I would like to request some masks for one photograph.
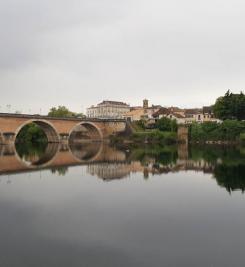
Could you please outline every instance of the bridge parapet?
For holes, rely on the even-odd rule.
[[[125,122],[125,119],[121,119],[105,118],[89,118],[83,117],[85,118],[73,117],[54,117],[36,114],[35,115],[29,114],[22,114],[4,113],[0,113],[0,118],[21,118],[25,119],[46,120],[67,121],[86,122]]]

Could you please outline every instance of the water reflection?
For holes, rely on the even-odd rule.
[[[5,146],[0,146],[0,174],[8,174],[28,171],[37,169],[48,168],[52,172],[63,176],[67,174],[69,167],[76,165],[87,165],[86,169],[87,173],[107,181],[129,177],[132,173],[141,173],[145,179],[149,179],[150,175],[158,175],[183,171],[192,171],[212,174],[217,181],[218,185],[225,188],[229,192],[240,190],[244,193],[245,187],[245,149],[237,147],[219,147],[208,146],[202,147],[198,146],[188,147],[184,145],[167,147],[155,146],[149,146],[134,148],[129,147],[125,148],[117,148],[100,142],[98,143],[89,143],[74,145],[49,144],[45,146],[29,146],[19,145],[15,147]]]
[[[16,144],[15,148],[16,150],[16,156],[20,158],[25,164],[31,167],[43,167],[49,164],[55,156],[57,154],[59,147],[58,143],[49,143],[47,144],[34,144],[36,145],[30,144],[26,145],[20,144]]]
[[[88,161],[92,161],[96,160],[97,156],[98,156],[102,153],[101,152],[103,146],[101,142],[96,142],[92,143],[84,143],[72,144],[69,146],[74,157],[81,161],[87,162]]]

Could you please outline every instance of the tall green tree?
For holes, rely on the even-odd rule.
[[[215,104],[214,107],[214,113],[216,117],[223,120],[230,119],[245,120],[245,96],[243,92],[240,92],[240,94],[234,94],[229,91],[231,90],[228,90],[224,96],[217,99]]]

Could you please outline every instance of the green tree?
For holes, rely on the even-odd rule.
[[[51,108],[48,114],[48,116],[53,117],[78,117],[76,118],[80,117],[84,117],[85,116],[81,113],[76,113],[71,111],[67,108],[64,106],[58,106],[58,108],[54,107]]]
[[[20,143],[36,143],[40,142],[45,143],[47,142],[47,138],[45,133],[44,132],[39,126],[34,123],[30,123],[22,128],[17,137],[17,142]]]
[[[167,131],[176,132],[177,130],[177,124],[176,120],[172,120],[168,118],[164,117],[162,117],[162,118],[158,120],[156,124],[156,128],[160,130],[161,131]]]
[[[228,90],[224,96],[217,99],[215,104],[214,107],[214,113],[216,117],[223,120],[230,119],[245,120],[245,96],[243,92],[239,94],[234,94],[229,91],[231,90]]]
[[[217,140],[226,141],[235,141],[242,140],[242,134],[245,133],[245,122],[236,120],[225,120],[225,121],[221,123],[209,122],[205,122],[201,124],[195,123],[192,124],[189,129],[190,129],[190,140],[193,141],[197,141],[201,142],[206,141],[219,141]]]

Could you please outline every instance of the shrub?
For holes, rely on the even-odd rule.
[[[213,122],[206,122],[202,124],[194,123],[190,126],[190,139],[193,141],[197,141],[201,142],[208,141],[215,141],[219,140],[224,141],[238,141],[240,137],[241,134],[245,132],[245,122],[243,121],[231,120],[227,120],[220,124]]]
[[[137,142],[143,142],[154,143],[171,144],[176,143],[177,138],[177,134],[172,132],[162,132],[158,130],[154,130],[152,131],[138,132],[133,134],[133,140]]]
[[[156,124],[156,128],[160,130],[161,131],[166,131],[177,132],[177,124],[176,120],[172,120],[168,118],[164,117],[160,119],[159,119]]]
[[[242,144],[245,144],[245,132],[243,133],[241,133],[240,136],[240,140]]]

